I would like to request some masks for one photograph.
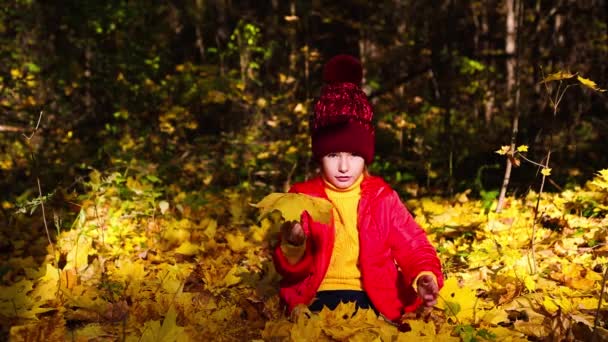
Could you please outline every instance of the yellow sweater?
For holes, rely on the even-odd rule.
[[[353,185],[346,189],[338,189],[325,180],[325,189],[329,198],[334,205],[333,213],[334,217],[335,235],[335,242],[327,273],[320,286],[319,291],[326,290],[362,290],[361,273],[358,266],[359,250],[359,239],[357,223],[357,210],[360,197],[360,186],[364,176],[362,174]]]

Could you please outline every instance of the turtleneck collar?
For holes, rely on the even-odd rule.
[[[363,172],[352,185],[347,188],[343,189],[337,187],[330,183],[324,176],[322,177],[325,188],[329,197],[347,197],[360,194],[360,186],[364,178]]]

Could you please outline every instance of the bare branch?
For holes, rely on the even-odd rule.
[[[25,128],[16,126],[4,125],[0,125],[0,132],[21,132],[25,130]]]
[[[41,111],[39,116],[38,121],[34,130],[29,137],[24,133],[23,135],[27,140],[31,140],[32,138],[35,134],[38,131],[41,120],[43,113],[43,111]]]

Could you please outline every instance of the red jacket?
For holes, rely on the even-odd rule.
[[[414,311],[421,303],[412,286],[413,281],[421,271],[429,271],[436,275],[440,289],[443,283],[440,261],[433,246],[429,242],[425,233],[414,220],[401,201],[397,193],[380,178],[366,175],[361,185],[361,196],[358,207],[358,223],[360,248],[359,265],[361,271],[363,287],[376,309],[387,319],[398,320],[404,312]],[[276,269],[281,275],[280,296],[290,312],[298,304],[310,305],[327,271],[333,248],[335,232],[333,224],[328,225],[313,221],[305,210],[300,221],[307,236],[305,254],[299,262],[293,265],[289,263],[280,248],[280,242],[274,250],[273,258]],[[295,184],[290,191],[328,199],[321,176],[308,181]]]

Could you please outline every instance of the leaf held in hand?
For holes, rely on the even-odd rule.
[[[275,210],[279,210],[286,221],[299,221],[301,215],[304,210],[308,211],[314,221],[329,224],[331,219],[332,204],[327,200],[302,194],[288,193],[272,193],[264,197],[260,202],[252,205],[260,209],[260,220]]]

